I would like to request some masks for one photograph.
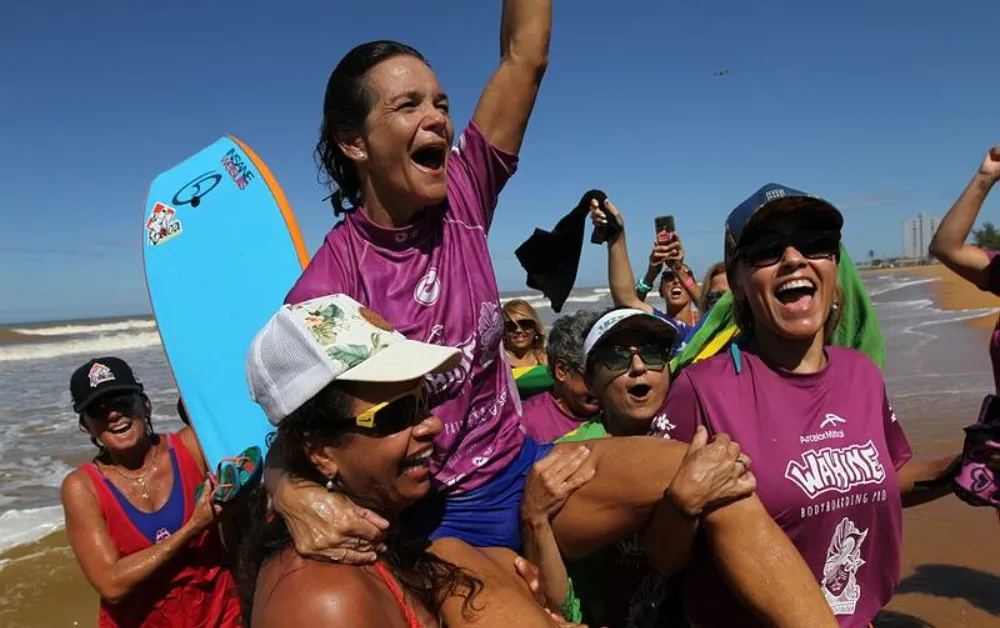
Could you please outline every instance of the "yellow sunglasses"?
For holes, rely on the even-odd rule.
[[[423,397],[423,388],[421,384],[386,401],[377,404],[357,415],[354,420],[357,427],[376,432],[383,436],[397,433],[417,423],[427,415]]]

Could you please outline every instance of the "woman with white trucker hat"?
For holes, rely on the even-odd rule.
[[[388,547],[381,559],[398,560],[397,538],[404,533],[418,539],[429,539],[428,531],[408,507],[432,493],[429,461],[441,423],[419,411],[425,373],[446,372],[462,357],[458,350],[411,341],[394,331],[379,315],[344,295],[333,295],[283,307],[255,338],[248,359],[248,378],[253,396],[279,430],[272,446],[289,474],[343,495],[389,522],[383,539]],[[678,503],[674,521],[660,521],[666,531],[673,526],[689,528],[695,518],[708,535],[737,591],[769,624],[779,626],[823,625],[829,612],[794,549],[753,496],[727,505],[693,510]],[[562,548],[598,547],[618,540],[643,525],[632,507],[614,508],[615,501],[646,499],[645,515],[662,499],[668,484],[685,461],[688,446],[650,437],[623,437],[589,443],[590,455],[581,472],[594,475],[563,507],[564,511],[589,492],[596,494],[594,501],[609,504],[606,512],[594,512],[579,521],[580,527],[563,533],[557,529],[560,512],[553,525]],[[281,526],[285,567],[265,565],[261,578],[281,589],[298,576],[279,577],[294,565],[314,564],[292,553],[291,525],[274,518],[270,525]],[[487,555],[453,539],[445,542],[443,551],[457,547],[456,562],[470,554],[475,557]],[[343,567],[343,573],[365,573],[382,579],[390,593],[394,586],[378,567]],[[393,573],[407,589],[407,573]],[[309,589],[301,586],[287,589],[288,597],[297,599],[293,589]],[[329,424],[343,431],[335,439]],[[286,444],[298,433],[297,445]],[[615,526],[601,525],[610,519]],[[271,585],[257,590],[272,591]],[[559,445],[564,449],[581,445]]]
[[[456,349],[410,341],[393,331],[377,314],[342,295],[282,308],[255,338],[248,359],[248,377],[252,394],[277,429],[270,442],[292,473],[343,493],[392,521],[381,559],[371,566],[352,566],[303,558],[295,552],[285,521],[269,512],[266,494],[257,492],[242,552],[240,579],[245,613],[253,626],[339,625],[414,628],[446,625],[453,628],[475,622],[477,628],[508,625],[547,627],[556,625],[513,570],[515,555],[508,549],[478,550],[458,540],[443,540],[432,545],[424,538],[412,535],[398,520],[403,510],[430,492],[429,457],[442,422],[427,411],[423,396],[423,376],[452,369],[461,355]]]

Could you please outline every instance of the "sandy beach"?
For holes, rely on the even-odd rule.
[[[917,456],[945,456],[960,451],[963,426],[974,421],[982,397],[992,386],[986,343],[997,316],[1000,300],[971,286],[940,265],[913,268],[865,271],[866,279],[874,275],[896,275],[913,286],[895,290],[896,301],[889,303],[896,311],[936,309],[939,318],[953,311],[961,322],[933,321],[930,327],[910,324],[897,335],[892,317],[887,317],[887,386]],[[905,511],[902,583],[889,607],[893,621],[880,622],[879,626],[1000,627],[1000,527],[995,510],[969,507],[951,496],[933,504]],[[41,628],[96,625],[98,599],[81,573],[67,545],[65,534],[60,531],[32,544],[17,547],[0,555],[0,626]]]

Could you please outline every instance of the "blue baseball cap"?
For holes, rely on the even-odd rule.
[[[742,239],[746,232],[777,212],[805,209],[810,210],[810,215],[815,221],[816,228],[840,231],[843,225],[843,217],[839,210],[826,200],[774,182],[763,186],[735,208],[728,216],[725,223],[725,264],[728,270],[736,258]]]

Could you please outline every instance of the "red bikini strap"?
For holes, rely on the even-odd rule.
[[[376,570],[380,576],[386,583],[392,594],[403,610],[407,622],[410,628],[422,628],[421,624],[414,613],[405,602],[404,595],[397,585],[394,578],[390,574],[384,565],[378,560],[374,565]]]

